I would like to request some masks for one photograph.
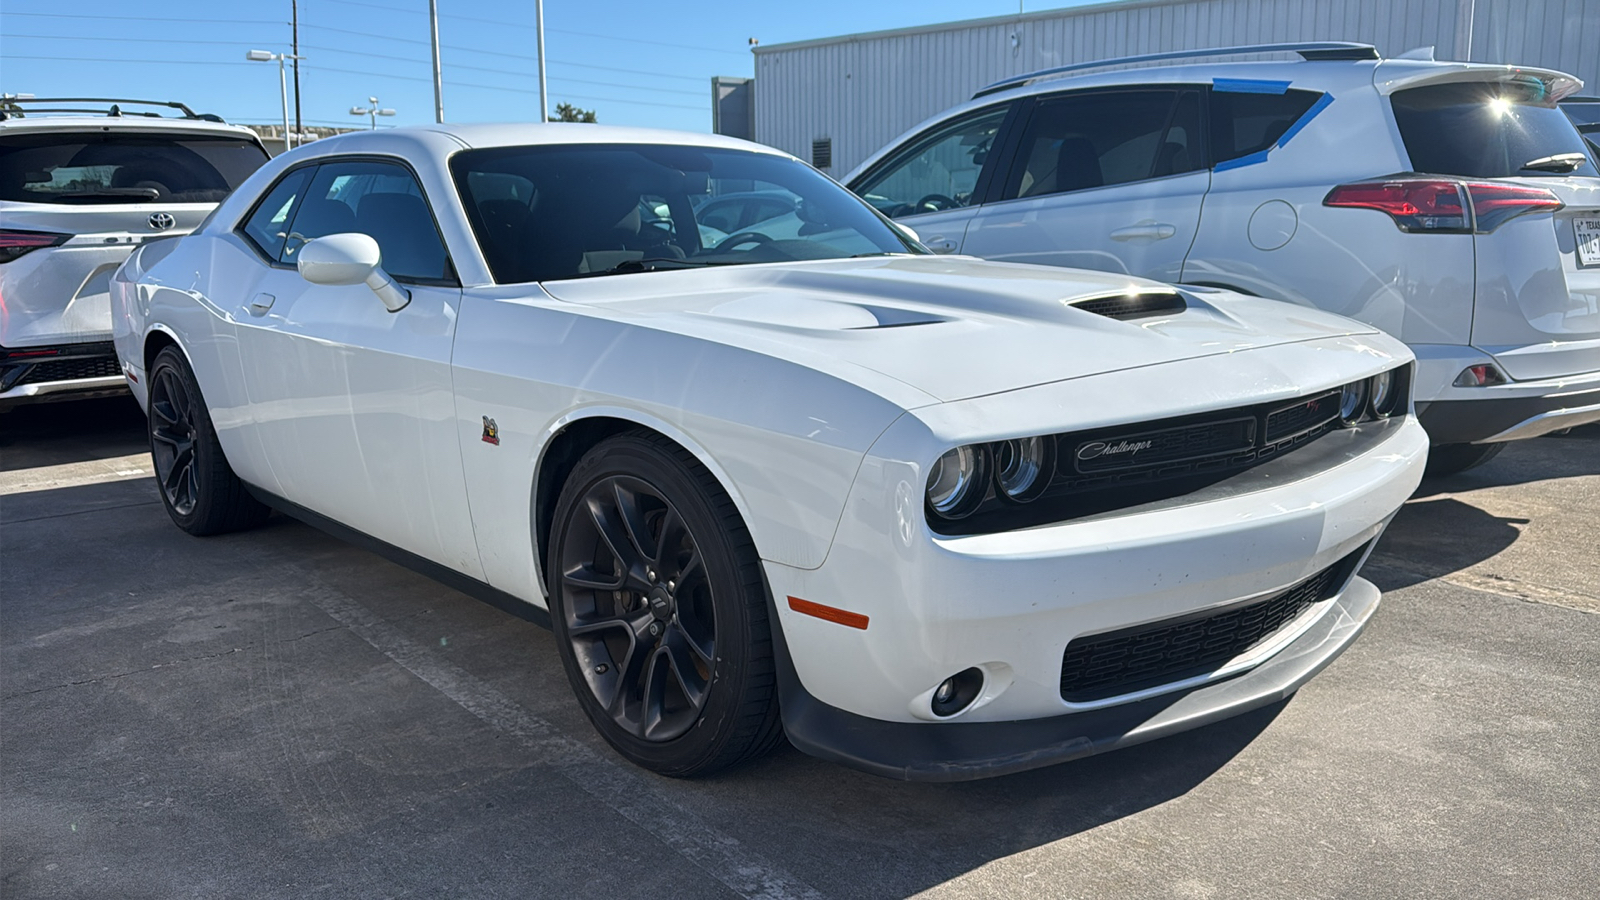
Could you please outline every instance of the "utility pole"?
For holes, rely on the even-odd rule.
[[[303,124],[301,110],[301,95],[299,63],[300,59],[298,43],[298,0],[291,0],[292,14],[292,46],[295,118],[295,129],[297,133],[303,133]]]
[[[549,108],[546,83],[545,49],[543,17],[542,12],[542,0],[536,0],[536,25],[538,65],[538,74],[540,105],[540,122],[548,122]]]
[[[433,79],[436,123],[442,124],[444,120],[442,97],[442,81],[438,24],[437,0],[429,0],[429,6],[432,50]]]

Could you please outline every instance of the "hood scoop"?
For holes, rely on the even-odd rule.
[[[1170,290],[1155,290],[1098,296],[1070,303],[1073,308],[1109,318],[1125,320],[1174,314],[1185,311],[1189,306],[1181,294]]]

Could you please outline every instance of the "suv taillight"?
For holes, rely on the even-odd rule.
[[[1417,178],[1365,182],[1340,185],[1332,189],[1323,201],[1324,206],[1373,209],[1389,214],[1401,231],[1416,233],[1490,233],[1507,221],[1523,214],[1560,209],[1564,204],[1547,189],[1497,183]]]
[[[0,264],[11,261],[35,249],[56,246],[68,240],[72,236],[67,234],[0,229]]]

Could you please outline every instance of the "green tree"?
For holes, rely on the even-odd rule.
[[[555,112],[555,121],[564,122],[597,123],[595,111],[581,109],[569,103],[562,103],[557,105]]]

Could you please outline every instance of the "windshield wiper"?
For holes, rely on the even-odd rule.
[[[570,277],[582,278],[615,274],[627,274],[652,271],[706,267],[720,264],[714,262],[667,257],[663,258],[648,258],[625,260],[609,268],[603,270],[576,274]]]
[[[1549,171],[1559,173],[1573,172],[1587,162],[1586,154],[1573,152],[1540,157],[1523,164],[1520,168],[1524,170]]]

